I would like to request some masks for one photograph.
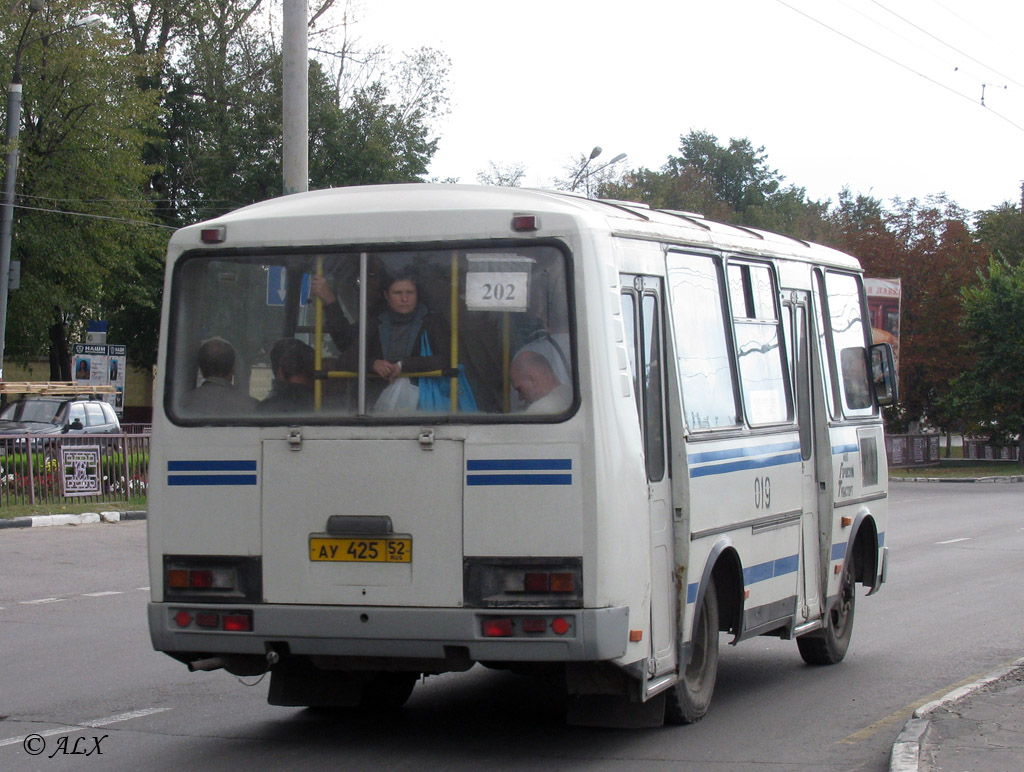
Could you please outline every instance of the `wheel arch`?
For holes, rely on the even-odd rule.
[[[742,633],[742,626],[744,602],[744,592],[742,562],[736,549],[729,538],[721,538],[713,547],[705,563],[694,600],[694,609],[700,609],[708,586],[713,577],[717,591],[718,605],[719,630],[733,634],[735,643]],[[696,633],[697,617],[695,613],[690,627],[688,640],[692,640]],[[687,646],[686,659],[689,660],[689,646]]]
[[[879,570],[879,535],[876,521],[870,510],[863,506],[855,517],[847,543],[844,565],[853,559],[855,572],[854,578],[873,593],[879,588],[881,581],[881,574]]]

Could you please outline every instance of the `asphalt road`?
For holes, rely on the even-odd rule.
[[[436,770],[682,770],[723,771],[886,770],[891,742],[914,707],[1024,654],[1024,619],[1017,600],[1024,595],[1024,485],[903,483],[892,485],[892,516],[886,540],[891,550],[890,580],[875,597],[859,597],[853,642],[845,662],[833,668],[805,667],[792,641],[758,639],[724,649],[717,691],[709,717],[695,726],[633,731],[572,728],[561,725],[557,692],[533,680],[484,669],[432,678],[417,687],[405,710],[388,722],[343,712],[324,713],[265,705],[267,681],[239,679],[222,672],[189,674],[184,666],[151,651],[146,624],[145,522],[0,531],[0,770],[190,770]]]

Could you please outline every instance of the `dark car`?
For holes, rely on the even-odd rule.
[[[43,396],[31,396],[8,404],[0,413],[0,437],[14,435],[72,435],[120,434],[121,430],[118,418],[113,408],[107,402],[87,397]],[[17,440],[2,443],[6,449],[24,449],[24,441]],[[32,441],[33,450],[46,444],[43,437]]]

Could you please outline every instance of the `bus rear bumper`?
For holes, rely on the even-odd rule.
[[[629,636],[627,606],[590,609],[459,609],[277,605],[234,606],[151,602],[147,608],[153,648],[185,661],[232,655],[265,655],[270,651],[286,650],[292,655],[404,660],[450,661],[557,662],[614,660],[625,655]],[[222,619],[251,619],[251,629],[244,631],[224,631]]]

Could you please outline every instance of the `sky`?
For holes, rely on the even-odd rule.
[[[710,131],[725,146],[731,138],[748,138],[755,147],[764,146],[769,166],[816,200],[836,199],[843,188],[884,200],[919,198],[941,193],[968,210],[987,209],[1006,201],[1020,202],[1024,168],[1024,65],[1019,39],[1024,26],[1024,3],[1008,0],[623,0],[518,0],[506,4],[478,0],[362,0],[353,33],[364,43],[387,43],[395,54],[428,45],[449,55],[451,112],[437,128],[440,140],[428,176],[473,183],[489,163],[525,165],[524,186],[550,187],[571,160],[602,146],[594,167],[626,152],[625,167],[658,169],[679,150],[680,137],[693,130]]]

